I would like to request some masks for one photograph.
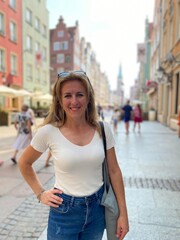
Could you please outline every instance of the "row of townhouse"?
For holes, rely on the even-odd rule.
[[[89,78],[94,89],[95,93],[96,104],[104,105],[109,104],[110,100],[110,87],[107,75],[103,72],[101,70],[100,64],[97,62],[95,53],[92,48],[90,43],[86,41],[84,37],[80,38],[78,21],[76,21],[75,26],[71,27],[67,27],[62,16],[61,15],[55,28],[50,30],[50,57],[51,67],[50,78],[51,90],[57,78],[57,73],[62,71],[77,70],[81,69],[81,70],[85,71]]]
[[[55,28],[49,30],[49,13],[46,7],[46,0],[22,0],[0,0],[0,85],[5,85],[15,89],[23,89],[27,90],[35,95],[39,93],[51,93],[54,84],[60,71],[77,70],[81,69],[85,71],[89,77],[95,90],[96,100],[97,104],[105,105],[110,103],[110,87],[107,75],[103,72],[101,70],[100,64],[97,62],[95,54],[89,42],[86,42],[85,38],[80,38],[78,22],[76,21],[75,26],[71,27],[67,27],[62,17],[61,16]],[[9,98],[0,96],[0,106],[9,109],[9,111],[19,111],[23,102],[28,100],[21,97],[15,97]],[[46,102],[43,103],[43,106],[39,106],[39,102],[35,101],[29,98],[29,103],[34,107],[48,107]]]
[[[154,16],[153,23],[149,23],[146,19],[145,26],[144,53],[145,59],[140,59],[140,68],[136,86],[136,97],[140,99],[143,103],[143,108],[144,112],[153,111],[156,113],[155,118],[161,123],[168,126],[173,129],[177,129],[178,108],[180,108],[180,0],[155,0],[154,11]]]

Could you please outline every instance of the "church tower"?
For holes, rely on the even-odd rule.
[[[119,68],[117,80],[117,95],[119,99],[120,102],[118,103],[121,105],[123,105],[124,99],[124,87],[123,89],[124,84],[123,82],[122,67],[120,63]]]

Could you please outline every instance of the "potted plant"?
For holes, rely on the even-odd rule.
[[[0,126],[8,126],[9,124],[9,116],[8,112],[1,110],[0,111]]]

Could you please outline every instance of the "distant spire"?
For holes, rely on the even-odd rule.
[[[123,78],[122,75],[122,68],[121,63],[119,66],[118,79],[122,79]]]
[[[77,19],[75,23],[76,27],[80,26],[79,25],[79,23]]]
[[[61,17],[60,15],[59,22],[63,22],[64,20],[62,16]]]

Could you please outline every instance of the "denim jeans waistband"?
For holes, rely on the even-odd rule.
[[[82,204],[84,203],[96,201],[102,197],[104,190],[104,185],[102,185],[98,191],[93,194],[88,196],[78,197],[73,196],[62,193],[63,194],[56,194],[56,195],[61,197],[63,200],[63,202],[69,202],[71,204]]]

